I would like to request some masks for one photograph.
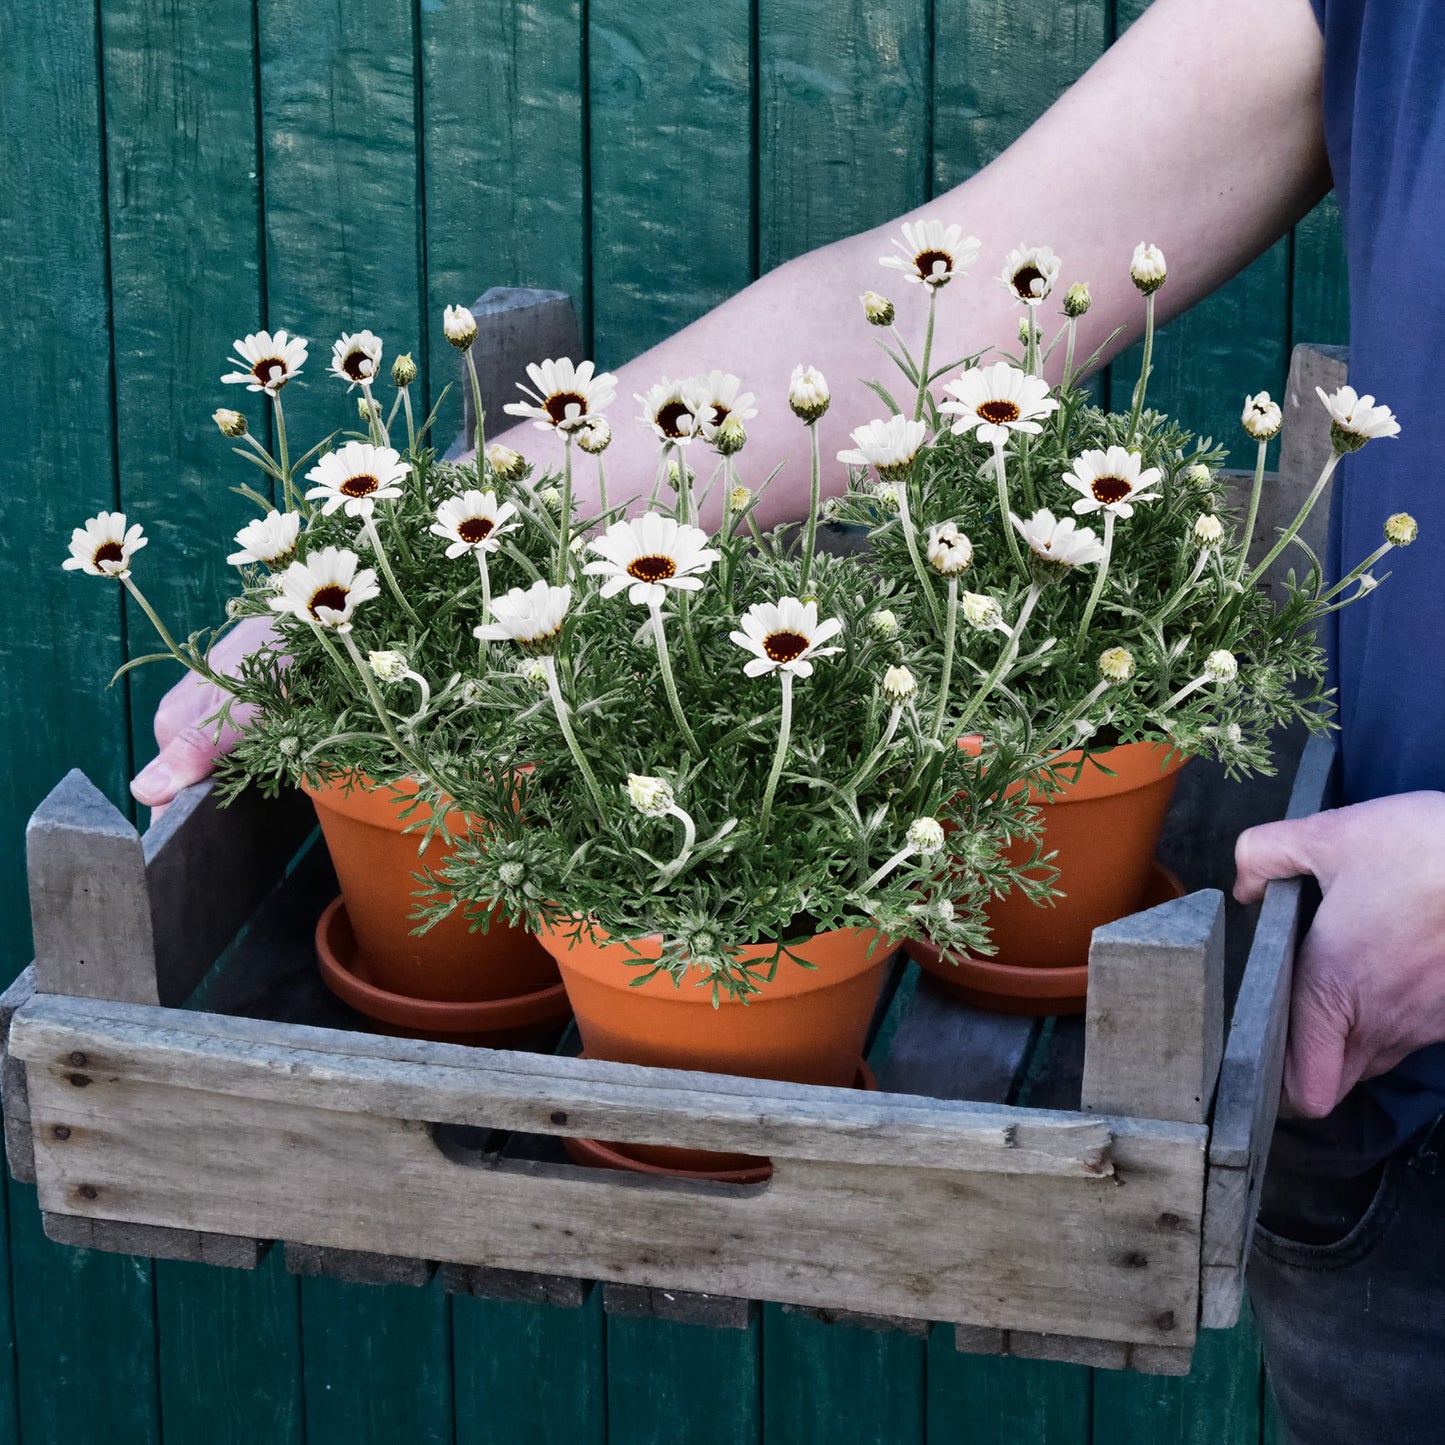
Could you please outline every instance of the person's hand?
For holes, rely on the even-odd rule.
[[[1267,881],[1309,873],[1318,880],[1324,898],[1296,959],[1284,1083],[1285,1102],[1294,1113],[1322,1118],[1360,1081],[1388,1071],[1416,1049],[1445,1039],[1445,792],[1416,792],[1367,802],[1297,820],[1274,822],[1247,830],[1237,842],[1235,897],[1245,904],[1261,899]]]
[[[130,785],[133,796],[158,816],[182,789],[211,775],[216,758],[232,750],[238,735],[236,728],[228,725],[217,735],[213,720],[230,694],[189,672],[161,699],[153,722],[160,753],[143,768]],[[269,618],[246,618],[229,631],[213,649],[210,661],[216,672],[234,675],[242,658],[270,642],[276,634]],[[235,723],[243,723],[253,708],[240,704],[231,711]]]

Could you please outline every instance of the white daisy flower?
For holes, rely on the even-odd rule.
[[[1012,525],[1037,559],[1051,569],[1069,569],[1102,561],[1105,555],[1105,548],[1092,530],[1078,526],[1072,517],[1057,518],[1047,509],[1039,509],[1027,522],[1011,514]]]
[[[741,383],[739,377],[720,370],[714,370],[709,375],[695,377],[691,384],[700,407],[697,417],[704,439],[710,443],[716,443],[721,427],[732,417],[744,423],[757,415],[754,394],[740,391]]]
[[[1048,297],[1056,283],[1061,263],[1059,258],[1048,246],[1021,246],[1010,251],[999,279],[1017,300],[1031,306],[1037,306]]]
[[[931,527],[928,533],[925,554],[927,561],[937,572],[946,577],[957,576],[969,567],[973,558],[973,547],[970,539],[962,533],[954,522],[950,521]]]
[[[502,537],[520,524],[511,520],[519,514],[512,503],[499,503],[495,492],[470,489],[459,496],[443,500],[436,509],[436,520],[429,529],[432,534],[447,539],[446,557],[455,559],[469,552],[494,553],[499,549]]]
[[[650,426],[656,436],[665,444],[687,445],[702,432],[702,413],[706,404],[698,383],[693,379],[674,382],[665,377],[643,394],[635,394],[634,398],[644,409],[639,419]]]
[[[880,265],[901,272],[909,282],[937,288],[945,284],[978,258],[980,243],[977,237],[964,235],[959,225],[945,225],[936,218],[901,225],[902,239],[894,239],[893,244],[900,254],[880,257]]]
[[[592,417],[604,411],[616,398],[616,377],[610,373],[594,374],[594,362],[587,360],[575,365],[570,359],[560,358],[527,365],[527,371],[532,387],[519,382],[518,387],[531,401],[506,403],[502,409],[509,415],[534,418],[534,426],[542,430],[557,429],[565,434],[575,431]]]
[[[467,351],[475,340],[478,332],[476,319],[470,308],[459,305],[447,305],[444,311],[444,333],[447,341],[459,350]]]
[[[1167,267],[1163,253],[1156,245],[1141,242],[1136,246],[1131,262],[1130,275],[1135,285],[1146,296],[1161,288],[1167,277]]]
[[[377,500],[402,497],[401,482],[411,469],[392,448],[351,440],[336,451],[323,455],[305,476],[317,484],[305,494],[308,500],[323,500],[322,515],[330,515],[342,507],[349,516],[370,518]]]
[[[1400,431],[1399,424],[1388,406],[1376,404],[1373,395],[1359,396],[1351,386],[1345,385],[1329,395],[1317,386],[1317,394],[1331,416],[1331,435],[1336,451],[1343,453],[1358,450],[1366,441],[1379,437],[1396,437]]]
[[[330,370],[333,375],[348,383],[349,388],[364,382],[369,384],[375,381],[379,373],[383,348],[383,341],[368,329],[354,334],[344,334],[334,343]]]
[[[611,443],[612,435],[610,425],[604,416],[598,415],[590,418],[577,431],[577,443],[581,450],[589,454],[598,455],[604,452]]]
[[[1162,473],[1158,468],[1141,469],[1141,454],[1113,444],[1107,450],[1087,449],[1076,459],[1062,480],[1082,495],[1073,506],[1075,513],[1082,515],[1104,510],[1124,519],[1132,517],[1135,502],[1158,499],[1159,493],[1147,490],[1161,479]]]
[[[409,669],[408,659],[404,653],[394,650],[373,650],[368,653],[368,664],[372,671],[381,681],[388,682],[398,681],[405,677]]]
[[[741,618],[741,629],[730,632],[730,641],[755,654],[743,667],[747,676],[756,677],[772,672],[785,672],[801,678],[810,677],[813,670],[812,659],[837,653],[841,648],[820,645],[841,632],[844,624],[837,617],[818,621],[816,601],[783,596],[778,602],[753,604]]]
[[[708,535],[700,529],[653,511],[634,521],[621,520],[609,527],[604,535],[590,543],[590,550],[600,558],[584,566],[584,574],[606,577],[600,591],[605,599],[630,587],[629,600],[634,604],[660,608],[666,600],[668,589],[699,590],[704,586],[701,576],[722,554],[707,546]]]
[[[961,607],[965,620],[972,626],[981,630],[1009,630],[1004,623],[1001,605],[991,596],[965,591],[961,597]]]
[[[927,426],[921,421],[914,421],[902,415],[895,415],[885,421],[879,418],[851,432],[854,448],[837,452],[837,460],[853,466],[873,465],[882,477],[895,478],[903,474],[912,464],[925,439]]]
[[[1261,442],[1270,440],[1280,431],[1282,424],[1282,413],[1280,407],[1271,398],[1266,390],[1246,398],[1241,417],[1241,424],[1251,438]]]
[[[249,522],[235,534],[235,540],[240,550],[229,555],[226,560],[230,565],[261,564],[272,566],[286,560],[295,549],[302,518],[298,512],[272,511]]]
[[[1103,651],[1098,660],[1098,665],[1101,676],[1107,681],[1116,683],[1127,681],[1132,677],[1135,669],[1135,660],[1133,654],[1127,649],[1121,646],[1114,646]]]
[[[273,333],[260,331],[234,341],[235,356],[229,359],[242,370],[224,375],[221,379],[224,384],[244,384],[252,391],[274,393],[299,374],[307,359],[307,340],[291,336],[283,329]]]
[[[1046,382],[1004,362],[998,362],[989,366],[970,368],[943,388],[950,396],[939,404],[940,411],[957,417],[950,427],[953,432],[961,435],[973,431],[980,441],[999,447],[1005,446],[1012,433],[1040,434],[1040,420],[1058,409],[1060,402],[1051,396]]]
[[[551,651],[560,633],[571,602],[571,588],[567,586],[556,587],[540,579],[528,589],[515,588],[493,601],[494,622],[474,627],[474,636],[483,641],[514,641],[523,647],[543,651]]]
[[[61,564],[64,570],[82,570],[91,575],[120,579],[130,576],[130,562],[134,553],[148,543],[140,523],[128,526],[125,512],[102,512],[73,530],[69,546],[70,556]]]
[[[625,790],[634,808],[646,817],[664,817],[675,805],[675,795],[670,783],[666,779],[649,775],[629,774]]]
[[[370,569],[357,570],[358,556],[349,550],[327,547],[321,552],[293,562],[278,577],[279,595],[269,600],[272,609],[327,628],[349,629],[356,605],[379,596],[376,574]]]
[[[800,364],[794,368],[790,378],[789,403],[794,413],[806,423],[812,424],[824,415],[830,404],[830,391],[824,375],[814,367]]]

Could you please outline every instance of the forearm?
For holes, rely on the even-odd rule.
[[[1282,235],[1328,189],[1319,100],[1322,43],[1307,0],[1158,0],[1148,13],[1016,143],[976,176],[902,220],[925,216],[959,224],[983,243],[971,275],[948,284],[939,297],[935,363],[996,347],[1016,348],[1020,307],[995,277],[1009,248],[1022,242],[1051,244],[1064,259],[1060,285],[1088,280],[1095,303],[1080,327],[1079,354],[1086,357],[1117,329],[1116,349],[1135,338],[1143,313],[1128,277],[1129,254],[1140,239],[1158,243],[1169,260],[1170,280],[1159,299],[1161,321],[1188,308]],[[806,437],[785,403],[790,370],[801,361],[822,369],[835,399],[820,428],[833,491],[842,486],[843,470],[830,460],[852,429],[884,410],[863,382],[892,370],[857,302],[865,289],[885,290],[897,307],[899,328],[911,345],[924,329],[925,292],[877,266],[898,228],[896,221],[793,259],[620,370],[613,443],[605,456],[611,498],[647,495],[657,466],[657,439],[635,417],[633,395],[657,380],[718,368],[735,372],[760,400],[738,468],[743,480],[757,486],[779,462],[791,461],[759,510],[764,524],[801,515],[807,492]],[[559,461],[559,442],[535,430],[515,429],[503,439],[539,462]],[[578,493],[585,510],[593,497],[595,468],[580,457]],[[689,463],[706,480],[715,459],[695,441]]]

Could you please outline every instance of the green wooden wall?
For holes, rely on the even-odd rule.
[[[104,682],[131,650],[151,650],[119,590],[59,571],[69,527],[100,508],[121,505],[146,521],[148,589],[167,615],[195,625],[213,616],[226,583],[217,537],[237,510],[210,417],[229,342],[257,325],[286,326],[325,343],[352,320],[414,345],[424,385],[438,392],[452,363],[437,321],[441,306],[495,284],[540,284],[573,293],[598,359],[615,365],[794,253],[886,218],[965,178],[1008,144],[1136,13],[1136,0],[669,0],[25,0],[0,7],[0,716],[10,748],[0,782],[4,978],[29,958],[21,840],[24,818],[63,770],[80,765],[115,799],[151,751],[149,721],[165,677],[148,672],[108,692]],[[254,1275],[62,1250],[42,1238],[33,1190],[9,1181],[0,1196],[0,1442],[207,1445],[485,1445],[701,1442],[874,1445],[1255,1441],[1274,1439],[1251,1333],[1207,1336],[1189,1380],[1150,1380],[1055,1366],[955,1356],[944,1332],[926,1343],[813,1324],[770,1308],[750,1332],[732,1333],[504,1304],[290,1279],[273,1258]],[[1329,204],[1160,340],[1158,399],[1214,435],[1232,439],[1244,387],[1280,387],[1293,341],[1344,339],[1343,273],[1336,215]],[[292,389],[287,408],[305,425],[308,392]]]

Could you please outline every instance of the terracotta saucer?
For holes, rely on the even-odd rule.
[[[533,1039],[570,1018],[570,1009],[562,982],[529,994],[478,1001],[443,1001],[414,998],[382,989],[371,981],[364,956],[359,953],[342,898],[338,896],[324,911],[316,924],[315,943],[320,973],[328,988],[346,1003],[382,1026],[379,1031],[398,1036],[494,1047]]]
[[[944,955],[940,949],[924,941],[909,941],[905,950],[953,996],[975,1007],[998,1013],[1033,1016],[1082,1014],[1086,1009],[1088,963],[1071,967],[1043,967],[1004,963],[989,959]],[[1187,890],[1173,873],[1155,862],[1141,911],[1183,896]]]
[[[578,1164],[650,1176],[740,1184],[765,1183],[772,1175],[771,1161],[759,1156],[724,1154],[710,1155],[705,1151],[657,1148],[655,1152],[661,1156],[673,1155],[690,1160],[690,1164],[664,1164],[637,1157],[625,1151],[630,1147],[586,1138],[568,1138],[561,1140],[568,1154]],[[877,1081],[866,1061],[860,1060],[853,1087],[877,1092]],[[709,1157],[724,1161],[728,1167],[707,1167],[701,1162]]]

